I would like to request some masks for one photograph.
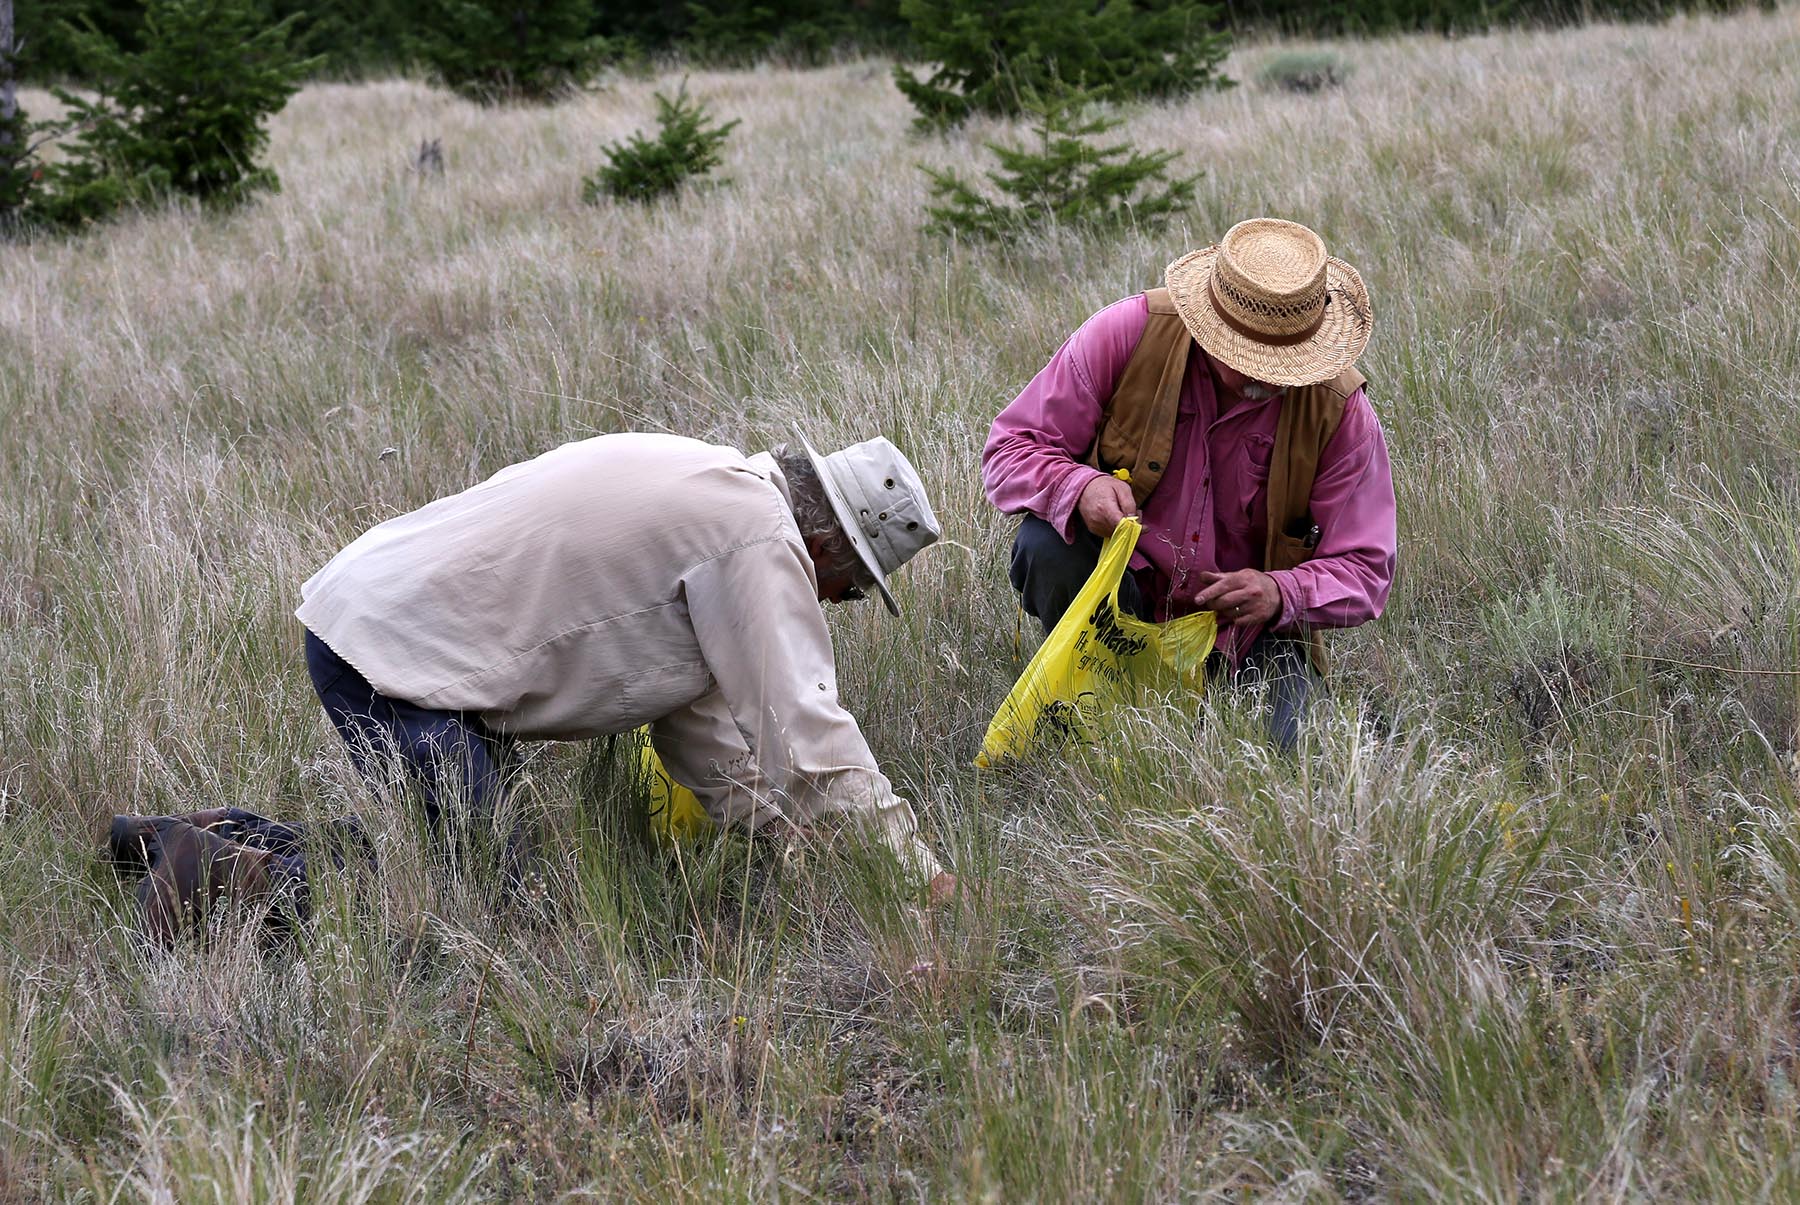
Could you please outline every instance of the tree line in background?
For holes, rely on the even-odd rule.
[[[292,46],[324,76],[349,78],[425,65],[454,81],[507,78],[520,95],[579,76],[603,63],[641,61],[675,53],[693,61],[732,63],[772,56],[812,64],[839,52],[879,52],[922,61],[934,59],[932,42],[946,32],[957,40],[978,40],[985,30],[1005,39],[1025,25],[1117,23],[1128,12],[1182,31],[1199,9],[1211,34],[1260,26],[1305,34],[1378,33],[1415,30],[1465,32],[1508,23],[1561,23],[1589,19],[1647,19],[1680,11],[1737,9],[1748,0],[1239,0],[1227,5],[1198,5],[1177,0],[996,0],[637,0],[625,3],[596,0],[253,0],[264,24],[294,17]],[[90,28],[127,53],[142,49],[146,0],[32,0],[16,12],[21,71],[26,79],[83,82],[96,66],[71,31]],[[1103,39],[1086,52],[1097,63],[1109,54]],[[1178,40],[1166,48],[1179,57],[1183,47]]]
[[[469,59],[518,64],[522,78],[541,70],[535,60],[561,60],[569,71],[592,63],[640,61],[675,52],[699,61],[744,61],[772,55],[804,63],[821,61],[841,47],[899,50],[908,40],[899,0],[704,0],[643,0],[625,5],[592,0],[255,0],[267,23],[297,16],[293,42],[298,53],[319,59],[318,74],[348,79],[439,62],[455,73]],[[65,30],[89,25],[128,52],[141,47],[146,0],[39,0],[17,14],[27,77],[81,81],[89,71],[80,46]]]
[[[1001,164],[984,185],[932,171],[932,226],[951,234],[1004,239],[1047,224],[1155,224],[1190,203],[1195,177],[1170,177],[1176,153],[1095,143],[1120,122],[1115,106],[1232,85],[1218,69],[1230,45],[1224,7],[1201,0],[793,0],[666,0],[601,8],[589,0],[44,0],[15,15],[15,0],[0,0],[0,232],[76,229],[128,208],[185,196],[219,208],[280,184],[257,160],[267,143],[266,122],[307,79],[421,65],[457,92],[486,103],[551,101],[589,83],[608,62],[650,62],[661,53],[721,61],[778,55],[810,62],[846,48],[895,52],[894,83],[914,106],[920,131],[946,131],[975,113],[1032,116],[1035,146],[988,145]],[[610,162],[586,182],[585,196],[651,201],[712,170],[735,120],[720,125],[684,89],[674,100],[658,95],[660,135],[602,148]],[[1548,0],[1258,0],[1260,20],[1299,28],[1485,24],[1499,18],[1553,16]],[[1677,7],[1738,8],[1745,0],[1595,0],[1578,15],[1657,15]],[[17,78],[48,77],[66,115],[36,124],[15,104]],[[1295,66],[1286,86],[1315,88],[1340,82],[1346,64]],[[57,155],[37,153],[44,141],[56,142]]]

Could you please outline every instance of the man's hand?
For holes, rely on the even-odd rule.
[[[1215,610],[1220,626],[1257,626],[1274,621],[1281,614],[1282,602],[1279,585],[1271,575],[1252,569],[1245,569],[1227,573],[1203,572],[1197,575],[1202,588],[1195,598],[1196,610]]]
[[[927,889],[927,906],[936,910],[964,900],[964,889],[956,875],[948,871],[940,871],[930,882]]]
[[[1089,530],[1102,539],[1108,538],[1124,517],[1138,515],[1138,509],[1131,488],[1126,482],[1112,476],[1101,476],[1093,479],[1083,489],[1077,504],[1078,513]]]
[[[906,980],[934,997],[942,997],[952,985],[952,964],[942,927],[947,914],[954,914],[973,904],[967,889],[953,872],[941,871],[928,883],[926,909],[910,907],[906,910],[914,922],[916,946],[906,972]]]

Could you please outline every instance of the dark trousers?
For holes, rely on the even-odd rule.
[[[364,778],[377,789],[385,781],[384,766],[396,759],[422,801],[428,827],[437,836],[450,837],[455,830],[478,831],[490,827],[507,794],[514,765],[514,742],[489,730],[476,715],[422,707],[382,694],[309,629],[305,638],[306,663],[319,698]],[[523,827],[515,824],[507,842],[504,868],[510,880],[518,873]]]
[[[1096,568],[1103,543],[1078,522],[1075,544],[1067,544],[1053,526],[1036,516],[1026,515],[1017,531],[1011,557],[1010,580],[1020,595],[1022,608],[1041,623],[1047,636]],[[1231,680],[1240,685],[1268,689],[1267,729],[1271,742],[1284,751],[1291,751],[1297,743],[1300,724],[1319,676],[1310,664],[1304,641],[1264,632],[1247,651]],[[1147,620],[1151,610],[1133,577],[1128,573],[1119,586],[1120,609]],[[1209,662],[1209,678],[1227,677],[1224,658],[1216,652]]]

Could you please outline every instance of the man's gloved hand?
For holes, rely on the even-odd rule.
[[[1131,487],[1124,481],[1112,476],[1101,476],[1093,479],[1084,487],[1078,499],[1077,510],[1088,529],[1102,539],[1108,538],[1124,517],[1138,515],[1138,509]]]
[[[1245,569],[1226,573],[1202,572],[1197,575],[1201,588],[1195,599],[1196,610],[1215,610],[1220,626],[1256,626],[1274,621],[1282,612],[1282,600],[1278,584],[1270,575],[1253,569]]]

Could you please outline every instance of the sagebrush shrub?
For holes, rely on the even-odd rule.
[[[1347,82],[1352,70],[1350,62],[1341,55],[1328,51],[1291,51],[1278,54],[1267,60],[1258,73],[1258,82],[1266,88],[1311,94]]]
[[[609,162],[584,181],[583,200],[593,204],[604,196],[648,202],[677,191],[685,182],[708,174],[721,163],[721,148],[739,120],[718,124],[703,103],[690,98],[684,81],[673,99],[657,92],[659,134],[652,140],[639,131],[623,142],[602,148]]]
[[[1140,152],[1126,142],[1099,146],[1092,140],[1121,123],[1119,117],[1089,113],[1089,97],[1065,96],[1033,102],[1035,146],[1009,147],[996,143],[986,144],[1000,161],[1000,170],[986,175],[1001,196],[995,199],[952,171],[927,170],[937,204],[929,207],[932,230],[1000,240],[1046,225],[1073,225],[1110,230],[1134,225],[1155,229],[1192,203],[1194,186],[1201,174],[1170,178],[1168,169],[1178,156],[1175,151]]]
[[[1593,0],[1577,5],[1560,0],[1330,0],[1255,0],[1229,6],[1230,22],[1238,28],[1277,28],[1285,33],[1315,36],[1368,35],[1407,31],[1429,31],[1444,34],[1475,33],[1506,26],[1551,27],[1601,20],[1624,21],[1655,21],[1680,13],[1725,13],[1756,7],[1769,11],[1775,0]]]

